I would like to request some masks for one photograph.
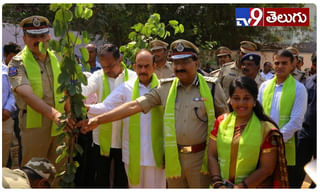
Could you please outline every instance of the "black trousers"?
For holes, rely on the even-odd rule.
[[[312,159],[312,157],[316,158],[316,140],[309,138],[302,138],[298,139],[297,138],[296,147],[296,165],[294,166],[288,166],[288,172],[290,188],[300,188],[302,184],[306,174],[304,170],[304,166]],[[314,186],[313,184],[311,187]]]
[[[124,164],[122,161],[122,151],[121,149],[111,148],[110,151],[110,155],[109,157],[103,156],[100,155],[100,146],[93,143],[92,148],[92,153],[94,160],[92,164],[91,163],[94,174],[93,177],[93,182],[91,186],[91,187],[98,188],[110,188],[111,186],[110,182],[110,174],[111,166],[114,165],[114,173],[113,177],[111,177],[113,180],[111,181],[113,185],[112,186],[114,188],[128,188],[128,183],[127,176],[125,171]]]
[[[77,169],[77,171],[75,177],[75,187],[80,188],[86,188],[89,187],[90,189],[93,182],[93,178],[94,174],[92,167],[92,164],[94,160],[92,153],[93,153],[91,148],[92,142],[92,131],[91,131],[86,134],[85,135],[80,133],[78,137],[78,141],[77,143],[81,146],[83,150],[83,154],[82,155],[78,154],[74,159],[74,160],[78,161],[80,165]]]

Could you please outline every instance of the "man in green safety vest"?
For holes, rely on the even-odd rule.
[[[64,104],[58,102],[61,97],[63,97],[63,93],[57,93],[56,91],[59,85],[58,81],[58,77],[60,73],[60,68],[58,60],[53,51],[48,48],[44,54],[39,51],[39,43],[43,42],[46,48],[50,39],[49,28],[49,22],[47,18],[42,16],[32,16],[22,20],[20,24],[23,30],[23,38],[25,45],[24,49],[15,56],[14,56],[9,64],[8,76],[19,108],[19,126],[21,130],[22,154],[22,160],[21,165],[25,164],[33,157],[41,157],[49,159],[53,163],[57,156],[56,152],[57,142],[56,144],[57,135],[60,134],[56,129],[60,121],[59,117],[64,109]],[[54,165],[58,168],[60,166]]]

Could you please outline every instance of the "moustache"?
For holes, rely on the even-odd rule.
[[[185,70],[175,70],[175,73],[184,73],[188,71]]]
[[[249,70],[245,68],[244,69],[243,67],[242,72],[249,72]]]
[[[146,73],[140,73],[139,76],[148,76],[148,74]]]

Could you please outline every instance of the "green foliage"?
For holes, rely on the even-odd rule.
[[[65,112],[60,118],[63,122],[58,128],[58,130],[62,129],[66,124],[65,122],[67,118],[78,120],[86,118],[86,110],[83,103],[84,98],[82,95],[81,84],[87,84],[87,80],[76,60],[74,52],[74,47],[83,43],[87,43],[89,40],[87,31],[82,31],[83,37],[81,40],[78,33],[76,35],[70,31],[70,22],[73,22],[74,17],[87,20],[92,16],[92,4],[77,4],[74,8],[74,15],[71,10],[73,6],[72,4],[50,4],[50,10],[55,12],[55,17],[53,23],[54,32],[55,36],[61,38],[58,40],[49,40],[49,48],[53,49],[62,58],[60,65],[61,73],[58,78],[59,85],[58,90],[60,92],[67,92],[69,96],[65,96],[59,100],[61,102],[69,100],[70,106],[70,111]],[[79,153],[81,155],[83,151],[80,145],[76,144],[76,138],[79,133],[79,129],[75,129],[71,132],[64,132],[59,135],[57,139],[59,145],[56,149],[58,156],[55,163],[64,162],[63,170],[58,170],[56,177],[60,178],[59,183],[61,187],[73,187],[75,175],[79,163],[72,159]],[[89,56],[87,49],[81,47],[82,62],[85,67],[89,65],[87,63]],[[44,50],[43,43],[40,47],[40,51]]]
[[[302,32],[298,38],[300,42],[314,42],[314,40],[308,32],[314,30],[316,23],[313,22],[314,18],[310,18],[311,26],[309,27],[235,27],[235,8],[240,7],[304,7],[304,4],[201,4],[112,4],[107,3],[103,4],[95,4],[95,6],[83,4],[77,4],[77,6],[72,6],[69,10],[74,10],[73,18],[68,27],[73,30],[82,31],[87,30],[91,38],[98,36],[102,39],[119,46],[126,44],[131,41],[127,36],[133,31],[130,27],[137,23],[143,23],[154,13],[159,13],[161,16],[161,22],[168,23],[173,18],[183,24],[184,32],[182,36],[180,32],[173,36],[175,30],[165,33],[166,41],[169,43],[178,38],[183,38],[195,43],[199,47],[207,41],[216,41],[217,45],[214,49],[222,45],[227,46],[234,50],[239,48],[239,42],[243,40],[249,40],[266,44],[265,43],[282,45],[291,42],[292,36],[297,36],[296,32]],[[2,11],[2,17],[3,23],[12,23],[17,24],[25,17],[33,15],[42,15],[47,17],[52,22],[56,12],[60,6],[59,4],[22,4],[11,4],[3,4]],[[91,18],[87,20],[85,19],[92,14]],[[70,7],[70,3],[64,7]],[[49,9],[55,12],[48,12]],[[16,37],[22,34],[17,33]],[[317,8],[313,4],[314,10]]]
[[[174,34],[181,33],[185,32],[184,31],[184,26],[181,24],[176,20],[170,20],[167,26],[165,23],[161,22],[160,14],[156,13],[155,13],[150,16],[145,24],[139,23],[136,24],[131,27],[132,31],[129,33],[128,37],[130,41],[130,42],[125,45],[121,46],[119,50],[123,53],[123,57],[125,61],[129,61],[132,63],[134,63],[135,56],[137,52],[141,49],[145,48],[149,48],[149,42],[157,38],[165,39],[166,37],[170,36],[171,33],[167,30],[168,25],[169,26],[174,30]]]

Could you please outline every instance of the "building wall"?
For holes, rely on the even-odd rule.
[[[23,36],[23,32],[20,26],[18,25],[3,23],[2,26],[2,47],[10,42],[13,42],[21,46],[22,49],[24,47]],[[76,53],[79,57],[81,54],[78,48],[80,48],[86,45],[82,44],[83,45],[79,45],[75,46],[75,55]],[[51,37],[51,39],[57,40],[59,39],[55,37],[54,34],[53,28],[49,28],[49,33]],[[98,36],[97,36],[95,41],[90,42],[97,45],[97,46],[102,45],[103,45],[103,40],[97,40],[98,38]],[[75,34],[76,36],[76,32],[72,32]]]

